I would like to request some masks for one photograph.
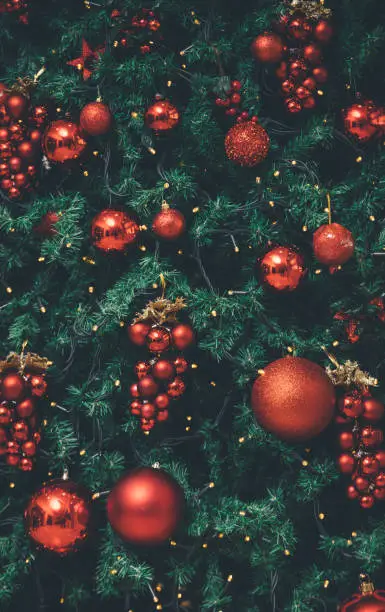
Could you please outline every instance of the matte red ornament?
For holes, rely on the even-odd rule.
[[[320,63],[322,59],[322,52],[319,46],[313,43],[306,45],[303,50],[303,58],[311,64],[316,65]]]
[[[174,347],[181,351],[185,350],[194,343],[195,337],[194,331],[190,325],[181,323],[176,325],[171,331],[171,336]]]
[[[5,102],[6,106],[8,112],[11,117],[17,120],[21,119],[26,112],[28,105],[28,101],[26,97],[20,94],[10,94]]]
[[[377,452],[375,456],[377,461],[378,461],[379,467],[379,468],[384,469],[385,469],[385,451],[381,450]]]
[[[381,501],[385,500],[385,489],[383,488],[375,488],[373,492],[373,495],[376,500]]]
[[[370,485],[370,481],[366,478],[362,476],[357,476],[354,480],[354,485],[357,490],[361,492],[367,491]]]
[[[47,383],[45,379],[42,375],[32,375],[29,380],[32,395],[36,397],[41,397],[46,393],[47,387]]]
[[[158,410],[162,411],[168,408],[170,402],[169,398],[167,394],[160,394],[154,398],[154,403]]]
[[[92,239],[94,245],[102,251],[107,252],[117,251],[122,252],[131,244],[135,241],[139,230],[138,224],[126,213],[121,211],[110,209],[104,209],[94,217],[91,227]]]
[[[364,411],[361,394],[354,392],[343,395],[343,397],[339,399],[338,406],[341,412],[346,416],[350,418],[354,418],[359,417]]]
[[[174,360],[174,364],[176,371],[177,374],[182,374],[186,372],[188,368],[188,364],[187,360],[183,357],[179,356]]]
[[[333,35],[333,29],[329,21],[321,19],[317,24],[314,29],[314,37],[321,43],[325,44],[329,42]]]
[[[316,104],[316,102],[314,96],[310,95],[302,101],[303,107],[304,108],[309,110],[314,108]]]
[[[7,465],[14,467],[15,467],[19,466],[21,457],[17,454],[8,454],[6,458],[6,461]]]
[[[317,83],[324,83],[327,81],[328,77],[328,72],[326,68],[322,66],[318,66],[313,69],[312,73],[314,78]]]
[[[330,266],[339,265],[346,263],[353,256],[355,243],[351,232],[343,226],[337,223],[331,223],[320,226],[313,235],[313,248],[314,254],[317,260],[322,263]]]
[[[155,545],[166,541],[174,532],[180,520],[183,506],[183,492],[177,482],[168,474],[162,470],[146,467],[135,470],[123,476],[113,488],[107,500],[107,515],[112,527],[122,539],[133,544],[148,545]]]
[[[15,373],[10,373],[5,375],[2,381],[1,386],[1,393],[3,398],[7,400],[17,401],[21,399],[25,392],[25,384],[23,378],[19,374]]]
[[[163,422],[169,419],[169,414],[168,410],[160,410],[157,415],[157,419],[159,422]]]
[[[271,32],[265,32],[265,33],[258,35],[253,41],[251,45],[251,52],[254,58],[264,63],[276,63],[282,60],[285,47],[282,38],[278,34]]]
[[[159,326],[160,327],[153,327],[149,332],[146,339],[148,348],[151,352],[160,353],[166,350],[170,346],[171,340],[170,334],[167,328]]]
[[[353,500],[358,498],[359,497],[359,493],[358,492],[353,485],[349,485],[346,492],[348,499]]]
[[[271,287],[279,291],[292,291],[296,289],[307,272],[304,265],[304,260],[301,254],[294,250],[288,247],[278,246],[267,252],[259,262],[262,280]]]
[[[326,428],[333,416],[335,401],[335,392],[332,383],[324,370],[316,364],[306,359],[298,357],[286,357],[273,362],[264,368],[264,374],[258,377],[253,385],[251,402],[256,419],[262,427],[281,438],[285,440],[295,442],[309,439],[317,435]]]
[[[152,369],[152,375],[158,380],[165,381],[170,379],[175,376],[176,371],[173,363],[165,359],[159,359],[154,365]]]
[[[356,137],[360,142],[365,142],[371,139],[377,133],[377,128],[370,123],[369,118],[369,111],[367,105],[361,104],[354,104],[343,112],[343,116],[345,129],[349,134]]]
[[[141,410],[141,414],[143,417],[148,419],[153,417],[155,414],[155,407],[153,403],[148,402],[144,404],[143,403]]]
[[[341,473],[346,474],[352,474],[354,470],[355,466],[355,461],[354,457],[350,454],[344,453],[339,456],[338,461],[338,466]]]
[[[158,385],[152,376],[146,376],[138,381],[137,385],[140,397],[147,398],[153,397],[157,394],[158,390]]]
[[[165,207],[159,212],[158,212],[154,218],[152,228],[155,234],[159,237],[166,240],[175,240],[180,238],[186,230],[186,221],[184,215],[178,210],[167,207]]]
[[[80,128],[86,133],[92,136],[98,136],[106,134],[110,131],[112,123],[112,115],[108,106],[101,102],[96,101],[88,103],[84,106],[80,114]]]
[[[363,417],[367,422],[374,423],[379,421],[383,418],[384,414],[384,407],[383,403],[372,397],[368,397],[363,402]]]
[[[149,107],[145,114],[145,122],[148,127],[156,132],[163,132],[168,131],[176,127],[180,120],[180,114],[177,108],[167,100],[158,100]]]
[[[350,431],[344,431],[339,434],[339,443],[340,447],[344,450],[351,450],[354,446],[354,437],[352,432]]]
[[[247,167],[252,167],[262,162],[267,157],[270,146],[270,139],[264,128],[259,124],[251,120],[247,120],[239,123],[230,128],[225,139],[225,148],[227,157],[236,164]]]
[[[31,497],[24,514],[26,530],[28,534],[36,544],[44,549],[63,555],[73,551],[85,540],[88,534],[91,511],[90,506],[90,498],[87,492],[81,487],[72,481],[68,480],[53,480],[39,490]]]
[[[129,339],[138,346],[145,346],[147,336],[151,328],[150,324],[143,322],[138,322],[132,324],[128,326],[127,330]]]
[[[78,125],[70,121],[62,120],[55,120],[46,129],[43,136],[43,149],[48,160],[57,163],[63,163],[69,161],[78,159],[85,150],[87,143],[81,134]]]
[[[40,220],[39,225],[35,226],[34,230],[43,237],[50,237],[56,234],[57,232],[55,225],[60,219],[59,215],[54,211],[50,211],[44,215]]]

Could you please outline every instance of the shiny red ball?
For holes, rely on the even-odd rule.
[[[346,454],[341,454],[338,459],[338,466],[340,471],[344,474],[352,474],[354,470],[355,466],[355,460],[353,456],[349,454],[345,453]]]
[[[187,360],[183,357],[179,356],[174,360],[174,364],[176,371],[177,374],[182,374],[186,372],[188,368],[188,364]]]
[[[112,115],[108,106],[104,103],[95,101],[89,103],[84,106],[80,114],[80,128],[86,133],[93,136],[98,136],[106,134],[110,131],[112,123]]]
[[[12,173],[16,173],[20,171],[22,167],[22,163],[23,163],[21,158],[17,156],[13,156],[8,160],[8,165]]]
[[[28,107],[28,102],[27,98],[20,94],[10,94],[5,102],[8,112],[11,117],[15,119],[21,119],[26,112]]]
[[[375,398],[369,397],[363,401],[363,417],[367,422],[374,423],[379,421],[383,418],[384,414],[384,404]]]
[[[167,388],[167,392],[168,396],[174,399],[175,399],[181,396],[185,392],[186,386],[186,385],[182,378],[178,377],[177,377],[172,381],[170,382]]]
[[[31,119],[36,125],[40,127],[41,126],[45,123],[48,117],[48,113],[47,109],[43,106],[37,106],[32,109],[31,115]]]
[[[159,237],[166,240],[175,240],[181,237],[185,231],[186,227],[186,221],[184,215],[179,210],[168,208],[165,209],[158,212],[154,218],[152,228],[155,234]]]
[[[265,33],[258,35],[253,41],[251,45],[251,52],[254,58],[264,63],[276,63],[282,60],[285,47],[282,39],[278,34],[271,32],[265,32]]]
[[[141,410],[141,414],[144,418],[148,419],[152,418],[155,414],[155,407],[153,403],[148,402],[144,404],[143,403]]]
[[[304,265],[304,260],[301,254],[294,250],[288,247],[278,246],[267,252],[259,262],[261,276],[264,283],[279,291],[292,291],[296,289],[307,272]]]
[[[151,327],[148,323],[142,322],[138,322],[132,324],[128,326],[127,330],[129,339],[137,346],[144,346],[146,342],[146,339]]]
[[[374,448],[380,445],[383,441],[383,433],[381,429],[370,427],[372,426],[367,426],[362,429],[361,434],[361,438],[363,445],[367,448]]]
[[[379,468],[384,469],[385,469],[385,451],[381,450],[377,452],[375,456],[377,461],[378,461],[379,467]]]
[[[287,31],[290,36],[296,40],[303,41],[307,40],[310,36],[312,32],[312,28],[310,24],[305,17],[301,16],[294,16],[289,22],[287,27]]]
[[[73,551],[87,538],[91,513],[89,495],[80,486],[69,480],[54,480],[45,485],[31,497],[24,514],[26,531],[35,543],[44,549],[63,555]]]
[[[286,79],[281,83],[281,87],[282,91],[286,94],[290,94],[294,92],[296,87],[296,84],[294,80],[295,79],[289,78],[287,79]]]
[[[314,79],[317,83],[324,83],[327,81],[328,77],[328,72],[326,68],[322,66],[318,66],[314,68],[312,72]]]
[[[171,341],[171,337],[169,331],[164,327],[153,327],[149,332],[146,339],[148,348],[151,352],[160,353],[166,350],[170,345]]]
[[[19,442],[23,442],[27,440],[29,436],[29,430],[28,426],[26,422],[22,420],[13,423],[12,430],[12,435],[14,439],[15,440]]]
[[[135,398],[139,398],[140,396],[139,390],[138,387],[138,383],[135,383],[130,386],[130,392],[131,396]]]
[[[376,477],[375,481],[376,487],[383,488],[385,488],[385,474],[384,472],[380,472]]]
[[[19,123],[12,123],[8,128],[6,131],[8,132],[9,138],[12,142],[19,142],[24,139],[25,134],[25,130],[23,125]]]
[[[302,111],[302,106],[301,101],[296,98],[292,97],[285,99],[285,104],[287,109],[290,113],[295,114]]]
[[[146,467],[135,470],[123,476],[113,488],[107,500],[107,515],[112,527],[122,539],[134,544],[147,545],[153,545],[162,543],[172,535],[180,521],[183,505],[183,492],[175,480],[168,474],[161,470]]]
[[[354,252],[355,243],[351,232],[343,226],[337,223],[331,223],[320,226],[313,235],[313,249],[315,257],[321,263],[331,266],[344,264],[351,258]]]
[[[344,431],[339,434],[339,443],[340,447],[344,450],[351,450],[354,446],[354,437],[352,432],[350,431]]]
[[[289,75],[290,76],[296,78],[302,77],[306,74],[307,70],[307,66],[306,62],[302,59],[296,59],[291,62],[290,62],[288,67]]]
[[[9,373],[4,376],[1,383],[1,394],[3,398],[9,401],[17,401],[21,399],[25,392],[25,384],[23,378],[19,374],[15,373]]]
[[[154,403],[158,410],[162,411],[168,408],[170,402],[169,398],[167,394],[160,394],[155,397],[154,402]]]
[[[40,144],[41,138],[42,138],[42,134],[40,130],[36,129],[34,129],[29,132],[29,139],[35,146]]]
[[[152,375],[158,380],[164,381],[170,379],[175,376],[175,371],[176,373],[175,367],[173,363],[165,359],[159,359],[154,365],[152,369]]]
[[[322,52],[319,46],[313,43],[306,45],[303,50],[303,56],[305,60],[311,64],[316,65],[320,63],[322,59]]]
[[[138,362],[135,366],[135,372],[138,378],[140,379],[144,377],[150,372],[151,368],[151,364],[147,362]]]
[[[225,139],[225,148],[227,157],[236,164],[247,167],[252,167],[262,162],[267,157],[270,147],[270,139],[267,133],[263,127],[254,121],[249,120],[238,123],[229,129]]]
[[[8,454],[6,458],[6,461],[7,465],[14,467],[17,467],[20,463],[21,458],[19,454]]]
[[[375,502],[374,497],[371,495],[365,495],[360,499],[360,503],[361,507],[365,509],[369,509],[372,508]]]
[[[314,96],[310,95],[302,101],[303,106],[305,109],[309,109],[309,110],[314,108],[316,104],[316,100],[315,100]]]
[[[346,416],[350,418],[355,418],[361,416],[364,410],[361,395],[357,393],[352,393],[350,394],[346,394],[341,398],[339,399],[338,406],[340,411]]]
[[[329,21],[322,19],[317,23],[314,29],[314,37],[320,42],[324,44],[329,42],[333,35],[333,29]]]
[[[0,406],[0,425],[8,425],[11,423],[13,414],[12,411],[5,401]]]
[[[377,133],[377,128],[370,123],[369,118],[369,111],[367,106],[363,104],[354,104],[343,112],[343,116],[345,129],[349,134],[356,137],[360,142],[365,142],[371,139]]]
[[[362,476],[357,476],[354,480],[354,485],[357,490],[361,492],[367,491],[370,485],[370,481],[366,478]]]
[[[141,415],[142,407],[143,405],[141,401],[135,400],[130,404],[131,413],[138,416]]]
[[[160,410],[157,415],[157,419],[159,422],[163,422],[169,419],[169,414],[168,410]]]
[[[140,397],[144,398],[148,398],[152,397],[156,395],[158,391],[158,385],[152,376],[145,376],[138,381],[137,385]]]
[[[176,127],[180,120],[180,114],[177,108],[167,100],[158,100],[149,107],[145,114],[145,122],[148,127],[156,132],[163,132],[168,131]]]
[[[32,395],[36,397],[41,397],[46,393],[47,387],[48,386],[44,376],[40,375],[33,375],[29,380]]]
[[[135,241],[139,231],[139,225],[126,213],[121,211],[110,209],[105,209],[96,215],[92,221],[91,230],[93,244],[102,251],[107,252],[117,251],[122,252],[131,244]]]
[[[349,485],[347,488],[347,495],[348,499],[353,500],[358,498],[359,497],[359,493],[358,492],[353,485]]]
[[[377,458],[372,456],[367,456],[361,461],[361,465],[362,473],[368,475],[375,475],[379,472],[380,466],[379,462]]]
[[[35,455],[36,453],[36,443],[31,440],[27,440],[22,446],[22,451],[26,456],[30,457]]]
[[[302,84],[305,87],[310,91],[314,91],[316,87],[316,82],[314,78],[313,77],[309,77],[305,79]]]
[[[46,129],[43,136],[43,146],[45,154],[50,162],[62,163],[77,159],[85,150],[87,143],[81,134],[78,125],[72,122],[64,120],[56,120],[49,125]]]
[[[171,331],[171,335],[173,346],[179,350],[185,350],[194,343],[195,337],[194,332],[191,326],[187,324],[177,324]]]
[[[373,495],[376,500],[381,501],[385,500],[385,489],[383,488],[375,488],[373,492]]]
[[[9,178],[11,175],[11,171],[7,163],[0,163],[0,177],[9,179]]]

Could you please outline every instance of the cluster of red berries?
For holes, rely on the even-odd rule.
[[[380,450],[384,437],[382,429],[375,425],[384,417],[384,405],[378,400],[372,397],[368,391],[361,392],[357,388],[339,398],[339,413],[336,417],[337,424],[343,428],[339,435],[339,445],[343,452],[338,459],[338,467],[343,474],[351,476],[351,483],[347,489],[347,497],[353,500],[357,499],[363,508],[372,508],[377,500],[385,500],[385,450]]]
[[[28,98],[23,94],[9,92],[4,84],[0,84],[0,188],[9,199],[16,200],[21,199],[24,194],[32,190],[37,185],[38,164],[42,156],[41,142],[42,138],[42,129],[47,119],[48,113],[46,108],[42,106],[31,107]]]
[[[111,14],[111,18],[115,21],[117,20],[121,26],[114,40],[114,47],[132,47],[141,33],[139,41],[139,46],[141,53],[145,54],[150,52],[155,41],[148,42],[142,39],[144,33],[145,37],[150,35],[153,39],[153,34],[158,32],[159,28],[161,27],[161,23],[152,10],[144,8],[142,8],[140,12],[131,18],[129,27],[126,24],[126,18],[124,14],[117,9],[114,9]]]
[[[190,325],[177,322],[173,325],[169,323],[162,325],[154,325],[150,322],[144,321],[132,323],[128,328],[128,334],[131,341],[138,346],[146,346],[152,355],[149,360],[136,362],[135,371],[139,382],[132,384],[130,390],[133,400],[130,407],[131,413],[141,418],[141,427],[143,431],[150,431],[155,425],[156,421],[161,422],[167,420],[169,415],[168,411],[170,400],[177,399],[182,396],[186,388],[186,384],[182,376],[188,370],[188,361],[181,355],[165,355],[166,351],[174,350],[183,351],[189,347],[194,341],[194,332]]]
[[[17,13],[18,19],[21,23],[28,24],[28,12],[27,14],[28,5],[25,0],[0,0],[0,14],[11,13]]]
[[[22,471],[30,471],[33,467],[33,459],[41,439],[36,411],[36,401],[46,393],[47,383],[43,373],[20,373],[16,371],[7,371],[1,379],[0,394],[0,455],[6,456],[6,463],[11,466],[19,467]]]
[[[264,63],[279,63],[276,73],[281,82],[281,89],[284,97],[287,110],[292,113],[297,113],[304,109],[312,109],[316,105],[314,94],[318,86],[326,82],[328,78],[328,71],[322,64],[322,45],[328,44],[334,32],[330,23],[327,19],[311,20],[301,13],[289,16],[283,16],[277,26],[279,33],[267,32],[256,37],[252,43],[251,50],[255,58]]]

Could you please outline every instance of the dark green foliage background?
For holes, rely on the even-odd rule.
[[[132,16],[143,6],[140,2],[100,0],[87,11],[80,0],[30,0],[30,26],[22,26],[11,16],[0,16],[0,79],[9,84],[46,66],[33,100],[49,104],[53,117],[69,114],[76,120],[83,105],[97,96],[97,84],[117,123],[110,137],[92,143],[91,149],[101,151],[70,170],[55,167],[43,178],[37,195],[20,205],[3,200],[0,210],[0,354],[19,349],[26,338],[30,349],[52,359],[49,399],[58,406],[45,405],[47,424],[36,469],[31,476],[1,467],[0,530],[0,607],[5,610],[149,611],[155,608],[149,588],[163,582],[162,609],[178,611],[177,588],[183,587],[194,611],[295,612],[335,610],[338,602],[355,590],[359,571],[368,571],[384,587],[385,529],[383,505],[365,513],[345,499],[344,485],[334,467],[336,433],[333,427],[307,446],[292,447],[265,433],[254,421],[249,406],[250,387],[257,370],[294,347],[297,354],[327,365],[321,344],[336,352],[338,360],[355,359],[381,381],[384,377],[385,329],[368,302],[384,292],[384,258],[372,254],[385,248],[384,221],[385,157],[379,141],[361,147],[344,137],[340,111],[359,93],[384,104],[385,7],[381,0],[333,0],[327,4],[333,9],[336,35],[325,57],[331,75],[314,113],[291,117],[285,113],[272,72],[256,65],[249,54],[250,41],[286,8],[269,1],[160,1],[153,7],[161,18],[164,41],[149,56],[133,51],[121,56],[113,50],[114,33],[109,16],[112,8],[127,8]],[[94,503],[96,529],[85,550],[64,560],[34,550],[25,535],[21,517],[28,497],[51,473],[58,476],[68,466],[72,478],[97,491],[108,490],[126,468],[157,462],[175,476],[186,492],[187,512],[174,546],[141,550],[123,544],[107,527],[103,498]],[[142,354],[129,344],[120,322],[126,322],[155,295],[160,273],[166,276],[168,297],[185,296],[200,343],[189,358],[200,366],[191,372],[188,393],[173,409],[170,421],[145,438],[127,409],[134,365]],[[150,232],[140,238],[147,251],[133,248],[123,257],[103,256],[89,243],[90,223],[96,212],[110,205],[132,211],[148,226],[164,197],[187,215],[189,231],[178,245],[158,244]],[[267,162],[252,170],[238,168],[224,158],[223,139],[231,124],[213,104],[213,92],[219,84],[218,51],[225,76],[242,80],[245,106],[258,115],[273,144]],[[291,295],[272,295],[260,286],[254,264],[269,242],[298,245],[306,257],[309,273],[301,288]],[[325,219],[326,192],[331,194],[335,220],[350,228],[356,239],[356,257],[337,275],[319,274],[311,250],[311,234]],[[158,142],[143,126],[143,113],[158,92],[168,96],[182,111],[182,126]],[[79,55],[82,36],[92,45],[108,44],[91,81],[84,82],[67,61]],[[343,325],[332,318],[338,311],[372,315],[357,345],[348,344]],[[56,236],[42,242],[31,230],[45,212],[63,211]],[[191,432],[185,433],[186,415],[193,415]],[[84,262],[83,257],[95,259],[95,266]],[[381,384],[377,396],[385,399]]]

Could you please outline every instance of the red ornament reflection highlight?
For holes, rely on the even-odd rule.
[[[269,251],[262,259],[260,263],[260,267],[263,281],[278,291],[292,291],[297,288],[299,284],[306,272],[302,255],[290,248],[279,246]]]

